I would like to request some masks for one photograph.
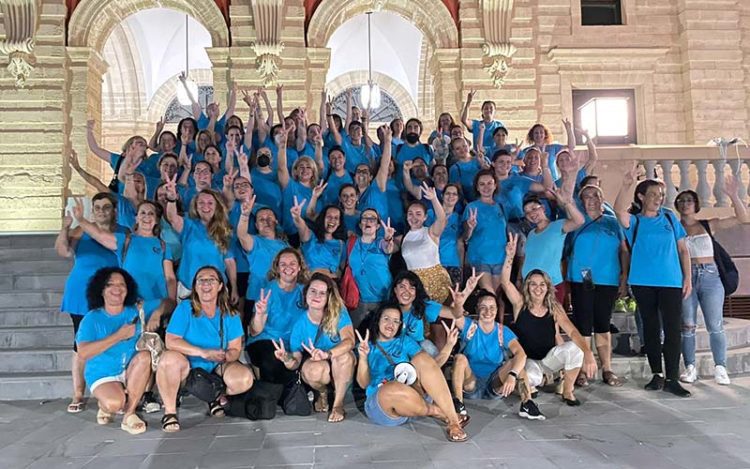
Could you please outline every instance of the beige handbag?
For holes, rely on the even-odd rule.
[[[141,335],[136,344],[136,351],[148,351],[151,355],[151,360],[152,370],[156,371],[161,354],[165,349],[165,344],[157,332],[148,332],[144,329],[146,328],[145,313],[143,307],[143,302],[139,301],[137,305],[142,330]]]

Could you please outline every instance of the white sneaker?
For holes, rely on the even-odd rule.
[[[679,381],[686,383],[694,383],[698,379],[697,375],[697,371],[694,365],[690,364],[692,365],[688,365],[684,372],[679,376]]]
[[[715,366],[714,374],[715,382],[720,385],[730,385],[730,379],[728,375],[727,371],[725,367],[720,365]]]

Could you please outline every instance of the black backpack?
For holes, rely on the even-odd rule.
[[[710,228],[710,223],[706,220],[699,220],[701,224],[712,239],[714,254],[714,260],[717,266],[722,284],[725,291],[725,296],[730,296],[737,290],[739,282],[739,272],[734,262],[729,254],[714,237]]]

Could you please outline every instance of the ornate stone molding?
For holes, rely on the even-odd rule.
[[[503,84],[510,67],[510,60],[517,50],[510,42],[511,26],[514,4],[514,0],[481,0],[481,18],[486,43],[482,45],[482,50],[485,56],[485,69],[489,74],[495,87],[500,88]]]
[[[257,0],[252,2],[253,16],[257,40],[250,44],[256,55],[256,64],[258,72],[262,78],[265,85],[269,85],[275,82],[277,78],[281,56],[284,45],[280,40],[282,31],[283,11],[283,0]]]
[[[2,16],[6,34],[6,39],[0,43],[0,52],[9,56],[9,64],[7,69],[14,78],[16,87],[21,88],[25,87],[26,81],[31,75],[35,60],[32,55],[35,43],[34,38],[37,29],[38,17],[38,6],[36,0],[0,0],[2,7]]]

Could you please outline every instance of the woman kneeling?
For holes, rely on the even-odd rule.
[[[199,368],[222,377],[226,395],[242,394],[253,386],[253,375],[250,369],[238,361],[242,351],[243,334],[241,320],[236,310],[229,304],[229,293],[219,271],[211,266],[204,266],[198,270],[193,280],[190,299],[181,303],[174,312],[166,331],[166,350],[161,358],[156,373],[157,386],[164,403],[165,414],[162,420],[162,429],[167,432],[178,432],[180,427],[176,412],[177,395],[181,385],[185,383],[191,371]],[[209,414],[219,417],[224,415],[222,404],[225,397],[221,396],[209,404]]]
[[[87,286],[87,296],[90,310],[82,321],[76,338],[79,357],[86,361],[84,373],[86,383],[90,383],[91,392],[98,402],[97,423],[103,425],[111,423],[116,412],[124,411],[121,428],[132,435],[146,432],[146,423],[134,414],[151,375],[151,360],[149,352],[136,352],[136,345],[141,329],[138,319],[138,312],[134,306],[137,299],[137,288],[133,277],[121,268],[109,267],[98,270]]]
[[[469,439],[461,427],[468,422],[468,415],[461,419],[455,412],[449,388],[437,362],[421,349],[420,345],[407,335],[400,333],[403,325],[402,313],[398,304],[383,306],[376,311],[364,338],[360,337],[359,351],[360,359],[357,370],[357,380],[359,385],[366,390],[365,410],[369,419],[377,424],[387,426],[397,426],[406,423],[409,418],[427,416],[439,419],[447,423],[447,436],[450,442],[461,442]],[[424,393],[432,398],[433,403],[426,402]],[[456,343],[449,340],[449,349]],[[399,375],[394,375],[398,368]],[[455,340],[458,334],[453,333]]]

